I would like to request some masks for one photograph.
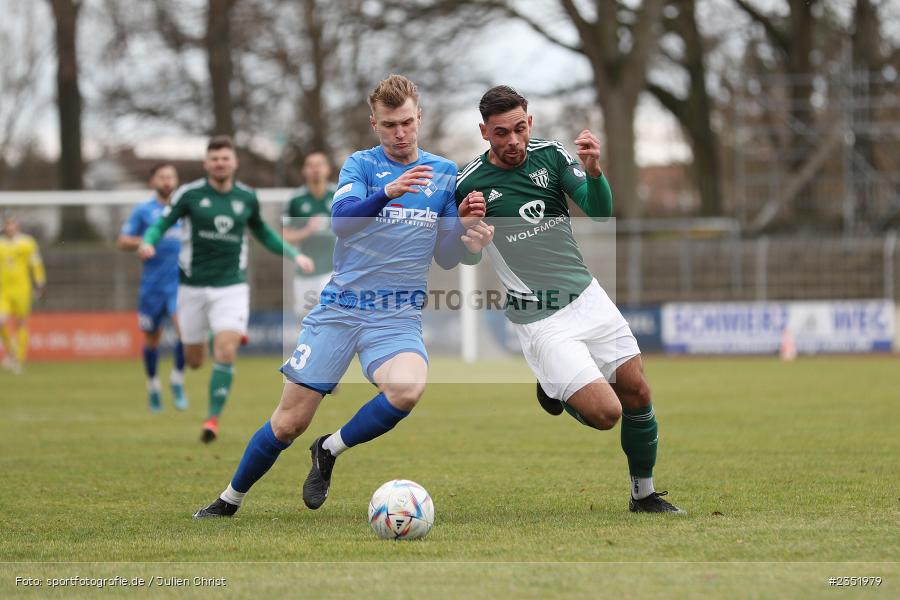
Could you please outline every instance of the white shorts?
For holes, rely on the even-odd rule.
[[[246,334],[249,316],[249,287],[247,282],[223,287],[200,287],[184,285],[179,286],[177,301],[177,310],[182,344],[198,344],[207,342],[210,331],[214,334],[224,331],[233,331]]]
[[[598,379],[614,380],[615,371],[620,365],[641,352],[626,320],[595,278],[577,299],[547,318],[528,324],[513,324],[521,344],[525,358],[546,393],[553,398],[566,401],[581,388]]]
[[[303,317],[319,304],[320,293],[325,286],[329,281],[332,275],[331,273],[309,276],[295,276],[293,282],[293,300],[294,314]]]

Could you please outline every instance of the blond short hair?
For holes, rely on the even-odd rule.
[[[408,98],[412,98],[415,104],[418,104],[418,90],[416,85],[409,79],[401,75],[391,74],[377,85],[368,98],[368,103],[373,113],[374,113],[376,103],[380,103],[389,108],[397,108],[403,105]]]

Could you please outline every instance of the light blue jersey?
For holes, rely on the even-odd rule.
[[[145,331],[156,331],[161,325],[164,316],[174,317],[179,281],[179,273],[178,258],[181,247],[181,224],[179,223],[168,230],[157,246],[155,257],[143,262],[139,296],[138,316],[141,329]],[[136,206],[122,227],[121,234],[136,237],[142,237],[147,229],[160,218],[166,206],[154,197]]]
[[[334,274],[321,295],[321,303],[305,317],[296,349],[280,370],[288,380],[325,394],[331,391],[343,375],[354,356],[358,355],[365,375],[371,380],[378,367],[398,353],[412,352],[428,358],[422,337],[420,309],[425,305],[428,272],[435,254],[439,230],[452,231],[459,223],[455,199],[457,165],[444,158],[419,150],[418,161],[403,165],[390,160],[379,146],[352,154],[342,167],[334,204],[346,197],[366,198],[380,191],[405,171],[419,165],[431,166],[433,179],[416,194],[408,193],[389,201],[377,217],[368,217],[365,228],[337,240],[334,255]]]
[[[387,309],[406,310],[422,306],[425,299],[428,270],[433,259],[438,230],[452,229],[458,220],[455,199],[457,165],[444,158],[419,149],[418,160],[405,166],[389,159],[380,146],[352,154],[343,165],[333,203],[349,196],[365,198],[382,189],[407,170],[420,165],[431,166],[433,179],[416,194],[408,193],[389,201],[379,215],[361,231],[338,240],[334,252],[334,275],[322,292],[322,302],[340,309],[364,310],[369,314]]]
[[[150,292],[177,292],[179,277],[178,257],[181,247],[181,226],[180,222],[167,231],[163,238],[156,247],[156,255],[151,259],[144,261],[140,286],[142,294]],[[122,227],[121,233],[128,236],[142,237],[148,228],[160,218],[166,206],[160,202],[154,197],[136,206]]]

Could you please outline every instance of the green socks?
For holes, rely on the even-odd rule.
[[[658,442],[658,424],[651,404],[645,407],[634,409],[623,409],[621,428],[621,446],[627,457],[630,473],[633,477],[650,478],[656,461]]]
[[[584,418],[578,411],[573,408],[566,402],[562,403],[563,407],[566,412],[580,423],[588,427],[592,427]]]
[[[651,404],[645,407],[634,409],[623,408],[621,423],[621,446],[627,457],[630,473],[633,477],[644,478],[651,478],[656,460],[658,443],[658,424]],[[591,426],[578,411],[563,402],[564,409],[576,420],[586,426]]]
[[[225,364],[214,361],[209,386],[209,417],[219,416],[227,400],[230,390],[233,378],[234,369],[232,364]]]

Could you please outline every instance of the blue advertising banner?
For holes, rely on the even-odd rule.
[[[661,317],[661,309],[657,306],[646,307],[624,308],[621,311],[632,331],[642,352],[659,352],[663,350]]]
[[[248,325],[248,344],[241,352],[266,354],[275,353],[281,353],[288,348],[293,348],[299,335],[299,327],[294,331],[283,331],[283,314],[279,311],[251,312]],[[286,338],[283,342],[282,336]]]
[[[670,303],[662,307],[662,341],[666,352],[694,354],[776,354],[787,336],[800,354],[889,352],[892,348],[895,328],[893,302],[884,300],[854,300],[846,301],[703,303]]]

